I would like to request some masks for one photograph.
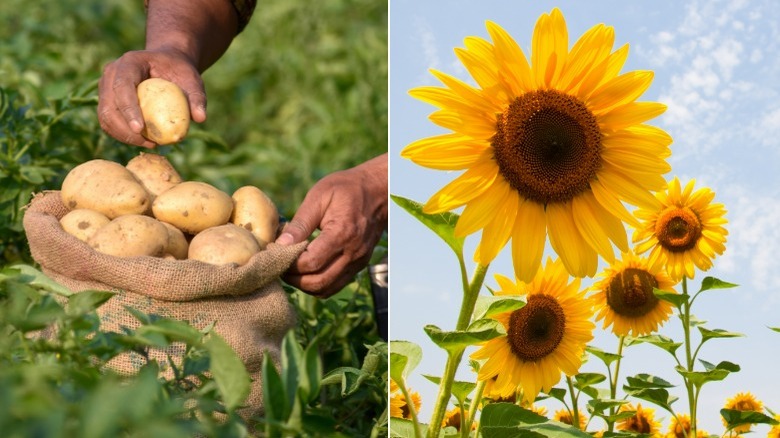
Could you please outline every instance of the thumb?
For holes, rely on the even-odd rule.
[[[319,224],[322,218],[320,210],[311,206],[304,201],[294,216],[284,227],[280,236],[277,238],[276,243],[282,245],[290,245],[304,241],[312,234]]]

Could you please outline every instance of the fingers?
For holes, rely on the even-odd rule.
[[[323,210],[321,202],[311,200],[318,197],[310,195],[314,192],[309,192],[298,210],[290,222],[287,223],[283,229],[281,235],[277,238],[276,243],[283,245],[289,245],[301,242],[307,239],[316,229],[322,220],[323,216]]]
[[[113,86],[115,82],[116,68],[115,63],[111,63],[104,68],[104,73],[99,82],[99,86],[98,119],[102,129],[111,136],[120,141],[125,143],[150,148],[157,146],[139,134],[141,129],[135,130],[131,128],[124,116],[127,110],[123,113],[119,108],[117,101],[117,88]],[[137,97],[135,106],[137,106]]]
[[[363,266],[362,262],[356,262],[351,260],[349,256],[341,254],[338,258],[334,259],[319,272],[302,274],[289,272],[283,277],[286,282],[309,294],[322,298],[326,298],[338,292],[348,284],[353,281],[355,275]]]

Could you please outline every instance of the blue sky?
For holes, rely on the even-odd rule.
[[[504,27],[529,54],[535,19],[557,5],[567,20],[571,45],[588,28],[602,22],[615,28],[616,48],[628,42],[631,50],[623,71],[648,69],[656,71],[652,86],[639,100],[665,102],[668,112],[650,122],[673,136],[670,179],[676,175],[685,183],[692,178],[716,191],[716,201],[726,204],[729,234],[726,252],[715,261],[715,267],[690,282],[694,289],[708,274],[741,285],[735,289],[709,292],[696,300],[694,315],[709,322],[707,326],[743,333],[745,338],[712,341],[704,346],[700,357],[712,363],[727,360],[740,364],[742,371],[704,387],[699,403],[700,427],[714,433],[723,433],[718,412],[728,398],[741,391],[750,391],[772,409],[780,413],[780,380],[776,375],[780,334],[767,329],[780,326],[780,199],[780,29],[780,3],[772,1],[689,1],[669,2],[612,0],[595,2],[431,1],[393,0],[390,6],[390,192],[422,202],[459,174],[425,169],[398,157],[401,149],[414,140],[446,132],[426,119],[434,108],[407,95],[408,89],[425,85],[440,85],[427,70],[432,67],[473,83],[452,50],[463,45],[463,38],[472,35],[488,38],[484,21],[492,20]],[[429,419],[437,388],[420,374],[441,375],[446,357],[422,332],[425,325],[434,324],[445,330],[453,330],[460,304],[460,284],[455,257],[444,243],[394,204],[390,211],[391,339],[414,341],[422,346],[425,357],[409,382],[423,397],[422,419]],[[670,356],[653,347],[640,345],[627,349],[621,376],[647,372],[681,384]],[[485,285],[494,287],[493,273],[512,274],[509,252],[504,250],[492,265]],[[616,339],[598,327],[593,345],[608,351],[616,350]],[[660,332],[681,341],[678,319],[672,318]],[[470,263],[477,235],[467,238],[466,258]],[[677,388],[674,393],[682,398],[674,406],[687,413],[683,391]],[[474,375],[463,365],[458,380],[474,380]],[[594,360],[583,367],[583,371],[604,371]],[[657,408],[665,433],[669,415]],[[562,407],[549,402],[551,413]],[[759,426],[758,433],[765,436],[767,428]],[[585,279],[582,285],[589,286],[593,280]]]

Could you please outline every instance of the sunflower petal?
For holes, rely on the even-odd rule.
[[[614,43],[614,29],[603,24],[598,24],[590,29],[577,40],[569,54],[559,83],[562,91],[567,92],[575,90],[580,83],[590,74],[594,65],[598,65],[608,57]]]
[[[544,14],[538,19],[534,31],[532,43],[532,66],[537,86],[553,87],[562,70],[568,54],[568,34],[566,24],[560,9],[556,8],[549,14]]]
[[[487,189],[480,195],[471,200],[465,207],[456,224],[455,231],[455,235],[459,237],[464,237],[488,226],[492,220],[499,212],[501,208],[504,195],[509,184],[498,182],[502,179],[499,177],[493,185]]]
[[[489,161],[484,163],[479,163],[445,186],[432,196],[423,207],[423,211],[428,214],[442,213],[460,207],[473,199],[482,193],[490,187],[498,174],[498,167],[493,163]]]
[[[619,76],[596,89],[587,102],[589,106],[597,116],[603,114],[608,110],[634,101],[645,92],[652,82],[654,75],[652,71],[632,71]]]
[[[487,118],[483,116],[472,114],[465,114],[450,110],[439,110],[429,115],[429,120],[440,126],[470,137],[474,139],[484,140],[488,140],[496,134],[495,119]]]
[[[512,235],[512,257],[515,275],[519,279],[525,282],[532,281],[537,272],[541,262],[546,239],[546,223],[544,207],[533,201],[525,201],[519,207]]]
[[[634,125],[643,123],[662,114],[666,111],[667,106],[663,104],[655,102],[632,102],[627,104],[613,109],[599,116],[599,124],[604,129],[615,131]]]
[[[490,99],[490,97],[483,94],[481,90],[476,89],[462,81],[450,75],[449,75],[431,68],[430,72],[446,86],[459,96],[463,101],[467,102],[477,109],[489,114],[494,114],[501,111],[500,102],[496,102]]]
[[[499,73],[508,77],[504,80],[512,91],[512,96],[518,96],[522,94],[535,89],[536,85],[533,78],[530,66],[524,53],[520,47],[512,37],[499,25],[491,21],[487,21],[486,26],[494,45],[496,57],[499,63]]]
[[[609,263],[613,263],[615,259],[613,249],[608,237],[600,225],[601,218],[598,214],[596,208],[601,208],[591,193],[588,197],[582,195],[575,197],[572,201],[572,210],[574,217],[579,218],[574,222],[580,234],[588,244],[593,248]]]
[[[475,259],[481,265],[486,266],[493,261],[498,254],[506,245],[511,235],[517,215],[519,201],[519,197],[509,185],[505,184],[505,192],[501,197],[501,207],[498,213],[494,217],[490,224],[484,229]]]
[[[599,203],[609,212],[635,228],[639,228],[640,224],[636,217],[632,215],[615,195],[612,191],[605,187],[603,183],[598,180],[594,180],[590,182],[592,192]]]
[[[462,170],[470,167],[480,161],[490,157],[489,145],[481,141],[473,140],[459,134],[445,134],[418,140],[410,144],[403,149],[400,155],[418,165],[429,168],[441,170]]]
[[[546,215],[551,244],[554,250],[560,257],[569,273],[577,277],[591,276],[595,274],[595,265],[588,259],[595,258],[596,253],[585,244],[574,222],[571,203],[552,203],[547,205]]]

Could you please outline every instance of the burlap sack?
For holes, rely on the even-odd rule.
[[[120,327],[137,328],[140,324],[123,306],[128,306],[147,313],[185,321],[200,329],[215,322],[215,329],[234,349],[242,359],[253,379],[252,389],[244,415],[260,414],[263,410],[261,372],[263,353],[267,351],[279,367],[281,341],[286,332],[295,324],[295,313],[282,288],[279,277],[305,249],[305,243],[287,247],[271,244],[244,265],[237,267],[232,265],[216,266],[194,260],[168,260],[151,257],[120,258],[96,252],[85,243],[65,232],[58,220],[68,212],[57,190],[35,195],[25,212],[23,222],[33,258],[41,265],[43,272],[59,283],[76,292],[90,289],[112,291],[118,293],[98,310],[103,330],[120,332]],[[134,374],[143,363],[143,358],[133,353],[116,358],[109,363],[110,367],[123,374]],[[154,349],[149,355],[164,364],[168,355],[181,357],[183,350],[179,345],[164,350]]]

